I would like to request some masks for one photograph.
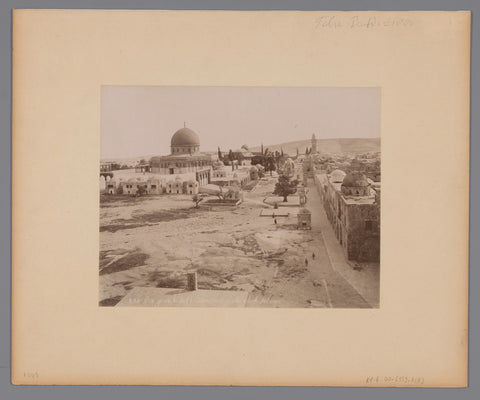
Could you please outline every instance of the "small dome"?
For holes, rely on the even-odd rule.
[[[333,171],[332,172],[330,175],[330,181],[333,183],[339,183],[343,182],[344,178],[345,178],[346,174],[344,171],[337,169]]]
[[[224,163],[220,160],[215,161],[212,165],[213,169],[222,169],[224,167]]]
[[[303,215],[310,215],[311,213],[308,209],[304,208],[301,208],[298,213],[298,214]]]
[[[349,187],[365,187],[369,186],[367,179],[364,174],[357,172],[352,172],[348,174],[347,174],[343,180],[342,186]]]
[[[200,141],[198,135],[192,130],[188,128],[184,127],[175,132],[171,139],[171,146],[200,146]]]
[[[251,172],[258,172],[258,168],[256,166],[252,166],[250,169]]]

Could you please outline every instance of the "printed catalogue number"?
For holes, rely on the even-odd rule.
[[[424,377],[400,376],[370,376],[366,378],[366,384],[395,384],[418,385],[424,385]]]

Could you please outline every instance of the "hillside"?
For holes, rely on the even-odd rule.
[[[339,139],[317,139],[317,149],[319,153],[326,153],[330,154],[335,153],[342,153],[357,154],[371,152],[380,152],[380,138],[343,138]],[[269,149],[270,151],[274,151],[283,149],[284,153],[295,155],[298,147],[300,154],[304,154],[307,146],[311,146],[311,139],[302,140],[283,143],[273,145],[269,144],[264,144],[264,149]],[[260,151],[261,147],[257,146],[249,149],[252,151]]]
[[[380,138],[342,138],[340,139],[317,139],[317,149],[319,153],[334,154],[358,154],[370,152],[380,152]],[[279,151],[283,148],[284,153],[292,155],[296,155],[296,149],[298,148],[300,154],[304,154],[307,146],[311,147],[311,139],[302,140],[276,144],[264,144],[264,149],[268,149],[271,151]],[[149,160],[153,155],[147,155],[142,157],[122,158],[117,158],[103,159],[100,161],[107,161],[116,162],[122,165],[134,166],[142,159]],[[260,146],[250,148],[250,151],[255,152],[260,151]]]

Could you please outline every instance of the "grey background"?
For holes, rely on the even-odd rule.
[[[83,399],[88,398],[117,399],[164,399],[178,399],[193,398],[201,400],[258,398],[265,399],[343,399],[347,398],[364,399],[469,399],[480,398],[479,371],[480,367],[479,316],[480,293],[476,288],[480,283],[478,266],[480,259],[480,247],[474,245],[480,241],[479,223],[480,217],[480,174],[479,145],[480,115],[478,108],[480,79],[479,40],[479,25],[475,21],[480,12],[480,0],[367,0],[284,0],[280,1],[266,0],[172,0],[168,1],[142,0],[37,0],[0,0],[0,198],[0,399]],[[469,389],[430,389],[346,388],[306,388],[178,387],[119,387],[93,386],[89,387],[45,386],[38,387],[14,386],[10,383],[11,307],[11,8],[55,8],[118,9],[170,9],[297,10],[472,10],[471,118],[471,137],[470,248],[470,306]]]

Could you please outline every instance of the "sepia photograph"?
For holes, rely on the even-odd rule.
[[[128,307],[254,307],[327,308],[379,308],[381,175],[380,138],[380,88],[256,87],[149,87],[103,86],[101,112],[99,306]]]
[[[469,305],[469,234],[470,12],[105,10],[48,10],[14,10],[12,14],[12,263],[11,380],[14,385],[112,385],[325,387],[468,387]]]

